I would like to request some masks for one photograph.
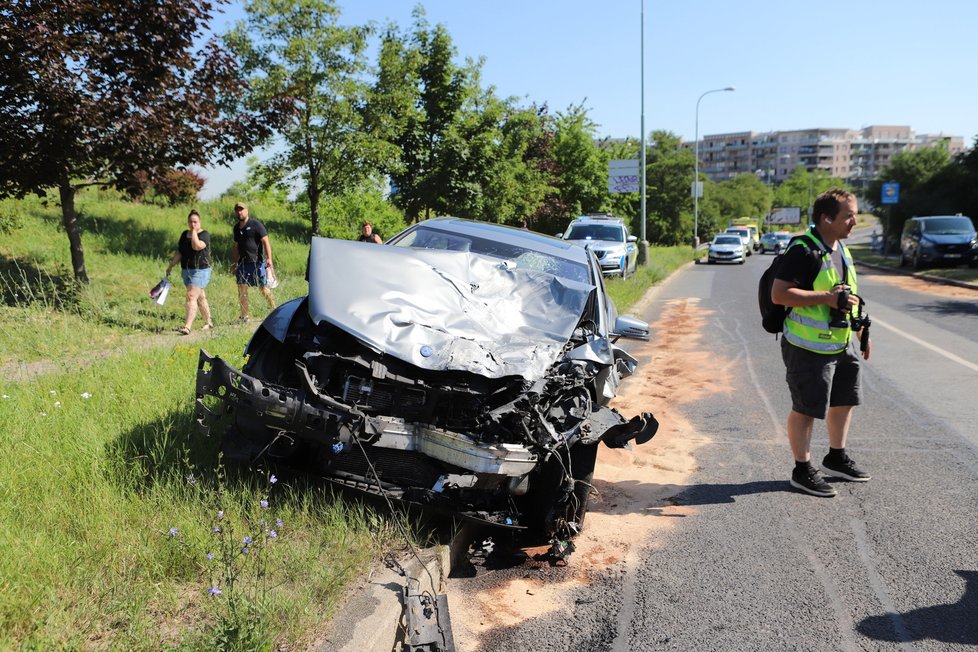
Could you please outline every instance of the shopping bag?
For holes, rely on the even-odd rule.
[[[266,267],[265,287],[271,289],[275,289],[279,285],[279,281],[277,277],[274,273],[272,267]]]
[[[166,278],[162,278],[160,282],[149,291],[149,296],[159,305],[164,305],[170,289],[171,285],[170,281]]]

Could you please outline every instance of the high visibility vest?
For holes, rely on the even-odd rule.
[[[823,354],[835,354],[845,350],[851,336],[851,328],[830,328],[829,323],[831,318],[829,306],[822,304],[812,306],[792,307],[785,319],[783,335],[789,343],[804,349]],[[813,291],[829,291],[841,281],[832,261],[830,252],[820,240],[810,231],[801,236],[807,240],[809,249],[822,251],[820,270],[813,283]],[[843,260],[847,270],[847,282],[853,295],[858,293],[856,274],[850,252],[846,246],[840,241]],[[790,246],[805,246],[797,241]]]

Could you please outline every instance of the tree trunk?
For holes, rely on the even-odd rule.
[[[73,273],[76,281],[87,285],[89,281],[85,266],[83,246],[74,203],[75,191],[68,180],[62,180],[59,187],[63,219],[63,225],[68,236]]]
[[[320,193],[314,184],[310,184],[307,193],[310,202],[311,220],[311,229],[312,235],[316,236],[320,235],[320,228],[319,207]]]

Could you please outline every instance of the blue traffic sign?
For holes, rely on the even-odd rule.
[[[899,200],[899,193],[900,183],[882,183],[881,202],[883,204],[897,204]]]

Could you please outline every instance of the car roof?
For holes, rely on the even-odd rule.
[[[421,222],[408,229],[425,226],[461,234],[489,238],[507,244],[517,245],[553,256],[584,264],[588,262],[588,255],[586,250],[567,241],[525,229],[496,223],[447,216],[433,218]]]

